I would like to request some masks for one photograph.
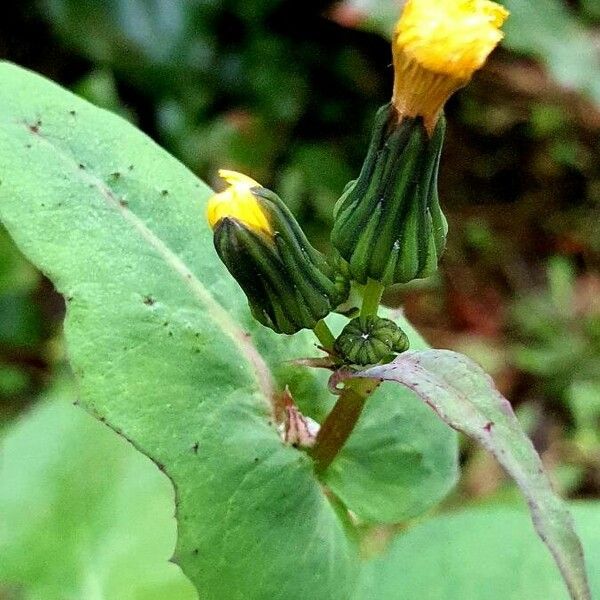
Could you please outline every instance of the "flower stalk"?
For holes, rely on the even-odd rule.
[[[325,321],[322,318],[316,325],[313,330],[323,349],[330,353],[333,352],[333,348],[335,343],[336,338],[329,328]]]
[[[363,300],[360,313],[361,316],[377,315],[384,289],[384,285],[374,279],[369,279],[363,290]]]
[[[323,474],[338,455],[353,431],[361,415],[368,397],[374,392],[380,382],[372,379],[361,378],[348,381],[341,392],[334,407],[323,423],[317,435],[316,442],[310,453],[314,461],[314,467],[317,474]]]

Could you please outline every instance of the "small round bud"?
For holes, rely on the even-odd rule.
[[[343,360],[349,363],[363,366],[377,363],[389,359],[393,354],[406,351],[409,347],[409,341],[405,333],[391,320],[371,315],[367,316],[359,316],[348,323],[336,340],[334,350]]]

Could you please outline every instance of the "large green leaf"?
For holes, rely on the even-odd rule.
[[[552,554],[562,574],[573,600],[590,600],[590,596],[582,547],[573,525],[572,518],[564,502],[554,491],[540,459],[531,442],[520,426],[510,404],[496,389],[490,377],[475,363],[463,355],[447,350],[407,351],[388,364],[371,368],[356,375],[397,383],[413,392],[426,405],[432,408],[441,419],[453,428],[466,434],[478,442],[493,455],[518,485],[526,500],[537,532]]]
[[[11,428],[1,443],[0,484],[0,597],[28,600],[61,600],[65,598],[92,598],[98,600],[191,600],[198,596],[191,584],[174,564],[167,562],[172,553],[176,535],[171,484],[152,463],[106,427],[72,405],[75,396],[73,386],[61,383],[44,401]]]
[[[313,474],[311,460],[303,453],[282,444],[272,419],[272,370],[278,388],[288,383],[302,408],[322,416],[331,401],[322,378],[286,361],[315,353],[307,335],[289,339],[254,325],[240,290],[216,259],[203,210],[209,190],[178,162],[121,119],[97,109],[39,77],[7,64],[0,65],[0,218],[28,258],[47,273],[67,299],[66,332],[70,358],[81,387],[82,403],[163,467],[176,486],[179,530],[177,560],[205,598],[286,598],[292,595],[329,599],[345,598],[352,584],[357,551]],[[440,498],[454,479],[455,437],[424,412],[405,413],[407,427],[397,432],[388,412],[378,411],[374,396],[371,424],[379,422],[379,435],[361,443],[364,452],[376,453],[384,443],[392,466],[378,465],[364,482],[375,496],[395,472],[413,469],[392,491],[398,502],[397,516],[415,514]],[[369,500],[366,490],[362,495],[347,493],[349,507],[360,513]],[[346,460],[346,469],[364,469],[366,457]],[[433,492],[424,502],[416,489],[421,485]],[[344,481],[336,483],[335,493],[344,497]],[[411,442],[410,428],[432,435],[419,435]],[[390,508],[385,512],[373,518],[390,519]],[[442,468],[430,467],[439,459]]]
[[[356,600],[405,600],[409,599],[448,600],[566,600],[568,595],[549,555],[540,544],[529,525],[526,513],[510,507],[483,507],[429,520],[395,539],[386,553],[370,560],[364,569]],[[585,548],[593,597],[600,597],[600,503],[573,505],[572,511]]]
[[[68,317],[65,325],[70,358],[81,387],[82,403],[163,467],[176,486],[179,530],[176,558],[204,598],[288,598],[292,593],[309,594],[317,582],[320,598],[344,598],[352,581],[355,551],[334,511],[314,477],[309,457],[282,444],[271,422],[269,373],[263,361],[225,307],[241,303],[233,285],[215,261],[202,207],[209,190],[174,159],[120,119],[95,108],[38,77],[6,64],[0,70],[2,83],[0,141],[1,158],[0,217],[25,254],[48,274],[67,299]]]

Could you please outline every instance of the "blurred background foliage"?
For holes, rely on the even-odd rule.
[[[385,301],[401,306],[433,345],[461,350],[482,363],[515,406],[563,492],[574,498],[600,498],[600,16],[600,0],[504,0],[511,12],[505,42],[468,88],[453,97],[447,108],[449,126],[440,179],[441,198],[450,222],[449,245],[439,276],[390,291]],[[135,123],[213,185],[218,167],[241,170],[278,191],[298,216],[317,245],[326,248],[333,206],[346,182],[358,173],[366,148],[374,111],[390,97],[392,76],[388,38],[402,3],[394,0],[346,0],[342,2],[273,0],[25,0],[4,5],[0,27],[0,56],[40,72]],[[61,338],[63,306],[50,284],[21,257],[4,232],[0,229],[0,427],[4,427],[50,386],[64,359]],[[505,478],[488,456],[464,447],[464,479],[450,503],[497,496],[505,490]]]

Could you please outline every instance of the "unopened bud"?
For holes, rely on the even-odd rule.
[[[219,257],[246,294],[252,314],[261,323],[279,333],[292,334],[304,328],[312,328],[347,298],[349,291],[348,283],[325,258],[310,244],[290,211],[276,194],[243,175],[230,172],[221,172],[222,176],[231,184],[229,188],[209,200],[208,215],[209,222],[214,231],[214,244]]]
[[[336,340],[334,349],[338,356],[348,363],[364,366],[374,364],[391,359],[394,354],[406,351],[409,347],[409,341],[405,333],[391,320],[370,315],[357,317],[348,323]]]
[[[407,117],[398,122],[398,114],[392,103],[379,109],[376,117],[370,147],[359,177],[345,192],[336,204],[332,243],[347,262],[351,277],[360,283],[366,283],[369,278],[387,285],[409,282],[414,279],[428,277],[437,271],[438,261],[445,247],[447,223],[439,204],[437,188],[438,169],[445,129],[445,119],[439,119],[431,138],[426,130],[423,119]]]

